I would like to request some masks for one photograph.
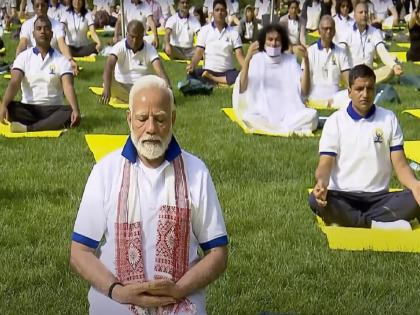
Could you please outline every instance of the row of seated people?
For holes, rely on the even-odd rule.
[[[363,63],[373,67],[373,60],[375,53],[379,54],[386,66],[377,71],[377,77],[387,78],[394,74],[402,74],[402,68],[387,52],[379,30],[368,26],[367,21],[367,7],[365,3],[356,4],[355,23],[343,49],[332,42],[335,34],[334,19],[327,15],[322,18],[319,27],[321,38],[307,49],[303,45],[295,46],[295,51],[303,61],[300,68],[294,55],[288,53],[289,37],[285,29],[280,25],[274,25],[262,30],[258,42],[252,44],[245,58],[242,51],[242,43],[238,33],[225,23],[227,5],[223,0],[215,0],[213,10],[213,22],[201,28],[198,33],[197,44],[190,63],[187,67],[187,72],[193,77],[218,83],[236,84],[233,93],[233,105],[238,115],[252,127],[275,132],[311,131],[317,127],[317,116],[314,110],[306,108],[302,100],[306,98],[314,102],[321,102],[338,107],[346,106],[349,101],[346,90],[339,91],[341,79],[348,86],[348,71],[352,66]],[[130,88],[138,78],[148,73],[150,65],[169,85],[169,81],[155,47],[143,40],[144,24],[134,19],[128,23],[127,37],[114,45],[106,62],[103,78],[104,91],[102,101],[107,103],[113,96],[127,103]],[[167,29],[167,52],[177,51],[184,54],[192,53],[188,48],[177,46],[177,40],[183,39],[182,23],[190,20],[188,0],[181,0],[178,5],[179,12],[174,18],[174,27]],[[16,85],[20,67],[18,61],[22,58],[19,54],[12,71],[11,94],[6,93],[2,105],[4,114],[17,92]],[[34,18],[46,17],[45,0],[34,0],[38,15]],[[23,42],[27,48],[36,47],[35,31],[28,40],[22,35],[18,50]],[[30,71],[23,71],[22,88],[34,81],[38,84],[39,79],[35,80],[29,76]],[[241,76],[234,67],[232,56],[233,50],[242,69]],[[283,74],[285,70],[295,79],[284,82]],[[23,98],[23,103],[38,105],[40,101]],[[288,99],[287,106],[278,106],[275,101],[281,99]],[[201,69],[196,66],[204,56],[204,67]],[[63,38],[58,38],[59,44],[66,48]],[[190,30],[187,37],[191,40],[195,30]],[[44,80],[47,87],[50,82],[49,77]],[[73,59],[63,54],[72,63]],[[54,38],[54,26],[52,26],[52,35]],[[31,128],[30,124],[28,130],[40,130]],[[25,128],[13,128],[18,131]],[[27,55],[33,56],[25,50]]]

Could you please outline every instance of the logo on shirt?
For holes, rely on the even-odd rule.
[[[383,143],[383,130],[379,128],[378,128],[375,130],[374,143]]]
[[[337,63],[335,55],[332,55],[332,64],[334,67]]]
[[[53,64],[49,66],[49,73],[50,75],[54,75],[56,70],[55,68],[55,64],[54,66]]]

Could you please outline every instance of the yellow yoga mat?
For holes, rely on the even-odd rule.
[[[407,62],[406,56],[406,52],[390,52],[391,55],[397,57],[399,61],[403,62]]]
[[[320,36],[319,32],[317,30],[309,33],[308,34],[308,35],[314,37],[319,38]]]
[[[404,151],[406,155],[407,158],[411,160],[417,162],[415,163],[420,163],[420,141],[404,141]]]
[[[6,52],[6,48],[4,47],[0,49],[0,54],[4,54]]]
[[[45,138],[43,137],[50,138],[55,138],[60,136],[64,131],[64,130],[45,131],[31,132],[18,133],[14,133],[10,131],[10,125],[5,125],[0,123],[0,135],[1,135],[8,138],[19,138],[32,137],[30,138],[38,137]]]
[[[410,48],[411,43],[407,42],[403,42],[401,43],[397,43],[395,44],[399,47],[406,48]]]
[[[404,110],[403,113],[407,113],[414,116],[415,117],[420,118],[420,109],[412,109],[408,110]]]
[[[95,134],[85,134],[85,138],[89,148],[93,154],[96,162],[97,162],[105,156],[113,151],[117,150],[119,148],[123,147],[128,137],[127,135],[117,135]]]
[[[186,60],[172,59],[164,52],[160,52],[158,53],[161,59],[165,61],[172,61],[180,63],[185,63],[189,64],[190,62],[190,60]],[[198,64],[199,66],[203,66],[203,60],[200,60]]]
[[[120,100],[116,98],[111,97],[110,102],[109,100],[109,105],[115,108],[122,109],[126,109],[129,107],[127,103],[124,103]],[[103,88],[101,87],[89,87],[89,90],[96,95],[101,96],[102,96],[103,90]]]
[[[6,79],[11,79],[11,74],[10,73],[8,74],[4,74],[3,78],[4,77]]]
[[[318,101],[308,100],[306,104],[308,108],[309,107],[318,110],[327,110],[334,111],[338,109],[333,107],[328,107],[327,105],[327,101]]]
[[[78,62],[83,62],[92,63],[96,62],[96,57],[94,56],[86,56],[84,57],[74,57],[75,61]]]
[[[265,135],[269,136],[288,137],[294,135],[312,137],[314,136],[313,133],[302,134],[289,132],[291,133],[271,133],[260,130],[252,130],[248,128],[244,122],[238,119],[233,109],[234,108],[223,108],[222,110],[229,119],[239,125],[244,132],[244,133],[249,134]]]
[[[157,30],[158,36],[165,36],[165,29],[161,28],[158,28]],[[147,31],[146,34],[149,35],[153,35],[153,32],[151,31]]]
[[[411,227],[414,229],[411,231],[385,230],[378,229],[339,227],[333,226],[326,226],[321,218],[317,216],[317,222],[323,233],[327,236],[329,249],[353,250],[355,251],[366,250],[394,252],[420,252],[420,226],[417,224]]]
[[[420,228],[419,224],[415,224],[412,231],[384,230],[379,229],[359,228],[332,226],[327,226],[323,220],[318,215],[316,219],[321,230],[327,237],[328,245],[330,249],[355,250],[369,250],[378,251],[401,252],[420,252]],[[401,189],[396,189],[394,188],[389,191],[401,191]],[[312,191],[312,189],[308,189],[308,193]]]

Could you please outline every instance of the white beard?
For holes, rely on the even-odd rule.
[[[136,147],[139,156],[142,156],[148,160],[155,160],[164,156],[172,137],[172,128],[166,138],[162,139],[158,136],[152,136],[146,134],[139,138],[135,136],[131,129],[131,138],[135,147]],[[146,140],[160,141],[158,143],[143,142]]]

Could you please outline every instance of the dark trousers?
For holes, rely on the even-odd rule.
[[[208,81],[208,80],[202,77],[203,72],[206,71],[213,75],[217,77],[226,77],[226,81],[228,85],[230,85],[234,84],[236,79],[239,74],[239,71],[235,69],[228,70],[224,72],[216,72],[211,70],[199,68],[197,68],[189,75],[192,77],[196,79]],[[213,83],[215,82],[210,82]]]
[[[92,54],[97,54],[98,52],[96,49],[96,43],[92,43],[85,46],[77,47],[73,46],[69,46],[70,51],[72,56],[75,57],[81,57],[88,56]]]
[[[312,192],[309,197],[309,204],[314,213],[318,215],[328,224],[335,223],[341,226],[350,227],[371,227],[371,221],[389,222],[401,219],[409,221],[420,216],[420,207],[416,201],[411,191],[407,190],[399,192],[390,192],[360,193],[329,190],[327,194],[327,205],[323,208],[318,205]]]
[[[12,121],[16,121],[26,125],[29,131],[59,130],[60,129],[67,128],[70,124],[72,110],[70,106],[64,105],[32,105],[14,101],[9,104],[8,109],[9,119]]]

